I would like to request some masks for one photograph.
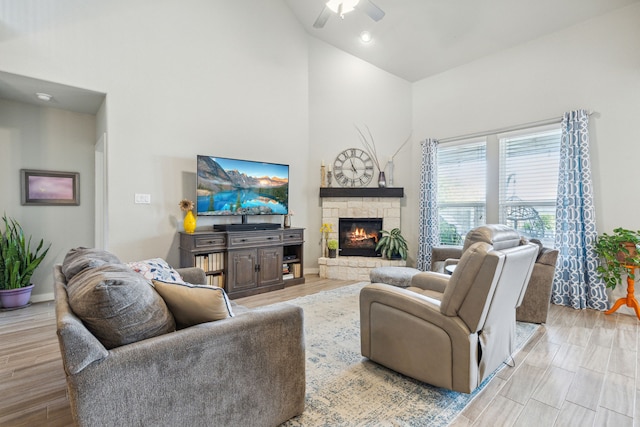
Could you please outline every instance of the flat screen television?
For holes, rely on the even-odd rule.
[[[246,224],[246,217],[250,215],[284,215],[288,213],[289,179],[289,165],[211,156],[197,155],[197,197],[196,210],[198,216],[242,216],[242,222]]]

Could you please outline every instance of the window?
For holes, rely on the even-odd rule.
[[[461,245],[468,230],[487,223],[502,223],[514,228],[524,237],[540,239],[546,246],[554,246],[555,222],[555,209],[561,132],[558,125],[550,129],[527,130],[516,133],[500,135],[490,135],[482,139],[453,144],[442,144],[438,149],[438,201],[440,220],[440,244]]]

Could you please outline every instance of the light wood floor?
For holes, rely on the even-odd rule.
[[[638,372],[640,365],[638,357],[638,319],[618,313],[608,316],[592,310],[577,310],[553,305],[548,324],[542,326],[515,359],[516,367],[503,369],[453,422],[452,426],[635,426],[640,427],[638,417],[634,418],[637,405],[640,401]],[[0,312],[0,426],[72,426],[62,365],[56,336],[53,302],[35,304],[23,310]],[[283,290],[235,300],[240,304],[250,307],[265,305],[347,285],[355,282],[326,280],[310,275],[306,284],[292,287]]]

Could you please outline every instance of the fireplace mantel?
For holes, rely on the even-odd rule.
[[[400,198],[404,197],[404,189],[401,187],[394,188],[384,187],[370,187],[352,188],[330,187],[326,187],[324,188],[320,188],[320,197],[389,197]]]

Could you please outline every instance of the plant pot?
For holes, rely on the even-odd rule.
[[[637,249],[635,244],[630,242],[627,242],[620,245],[626,248],[626,249],[629,253],[627,254],[622,251],[618,252],[616,256],[616,257],[619,262],[624,263],[627,258],[631,258],[636,257],[637,253]]]
[[[329,258],[336,258],[337,254],[337,249],[328,249]]]
[[[28,306],[31,295],[32,290],[34,286],[32,283],[31,285],[22,288],[6,290],[0,290],[0,302],[3,308],[8,309],[12,309],[24,307]]]

